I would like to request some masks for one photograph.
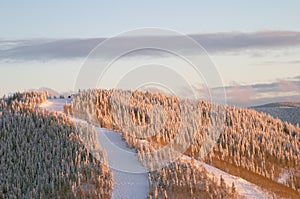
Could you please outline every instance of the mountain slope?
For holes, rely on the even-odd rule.
[[[98,140],[107,155],[108,161],[106,166],[108,166],[113,174],[113,180],[114,182],[111,199],[115,199],[121,198],[124,199],[141,199],[146,198],[149,191],[148,172],[140,163],[138,160],[136,152],[128,148],[122,138],[120,134],[106,129],[94,126],[94,128],[98,136]],[[71,101],[68,99],[51,99],[38,106],[41,108],[48,110],[62,112],[64,105]],[[74,122],[82,123],[86,123],[86,121],[71,117]]]
[[[127,132],[126,128],[122,127],[122,124],[129,124],[124,115],[130,115],[131,119],[136,126],[147,126],[151,120],[151,108],[157,105],[163,107],[166,114],[161,126],[152,137],[145,133],[146,141],[150,142],[154,150],[158,150],[173,143],[174,144],[191,143],[190,147],[183,153],[196,159],[203,160],[225,171],[226,167],[220,165],[214,165],[217,161],[226,163],[226,165],[243,169],[248,172],[250,177],[260,176],[262,178],[270,180],[275,183],[281,178],[281,174],[288,171],[290,175],[281,186],[286,189],[286,193],[293,193],[288,190],[300,190],[300,184],[299,162],[300,152],[300,128],[283,122],[268,115],[249,109],[216,105],[201,101],[194,101],[182,100],[174,96],[169,96],[162,94],[136,91],[106,90],[92,90],[88,91],[84,91],[74,96],[72,106],[79,116],[87,119],[109,129],[114,129],[122,132],[129,145],[139,149],[135,140],[141,136],[134,132]],[[221,127],[222,131],[219,138],[210,153],[203,157],[201,155],[202,146],[210,133],[216,134],[213,130],[214,125],[219,119],[222,123]],[[189,133],[179,134],[179,141],[177,135],[181,124],[186,120],[186,122],[194,120],[193,112],[184,112],[183,106],[189,105],[194,110],[198,110],[200,114],[199,121],[199,128],[193,126]],[[130,96],[129,102],[124,101],[122,96]],[[116,104],[114,101],[114,96],[119,96]],[[120,110],[117,115],[112,111]],[[280,190],[276,194],[283,196]],[[297,191],[292,194],[299,195]]]
[[[291,123],[295,125],[300,125],[300,103],[290,102],[281,102],[279,103],[274,103],[257,106],[251,107],[250,108],[255,110],[259,112],[263,112],[271,115],[275,118],[278,118],[284,121]]]
[[[27,92],[25,93],[17,93],[5,101],[0,102],[0,141],[0,198],[96,198],[110,198],[112,187],[112,174],[104,163],[106,158],[98,142],[94,142],[95,138],[95,132],[87,126],[76,125],[65,116],[35,108],[37,104],[44,102],[47,95],[34,92]],[[94,146],[93,155],[88,148],[88,146]]]

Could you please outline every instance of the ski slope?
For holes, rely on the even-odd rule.
[[[137,154],[132,149],[128,148],[119,133],[103,128],[95,127],[95,129],[98,133],[100,145],[107,151],[109,166],[113,173],[114,179],[114,185],[112,197],[114,199],[140,199],[147,198],[149,189],[148,174],[147,170],[142,166],[138,160]],[[209,177],[214,177],[218,179],[222,176],[227,186],[231,187],[233,181],[234,183],[238,194],[246,198],[255,199],[272,198],[269,194],[264,191],[258,186],[238,177],[229,174],[205,163],[195,160],[195,163],[200,166],[205,168],[208,172]],[[66,99],[52,99],[40,105],[41,108],[53,111],[62,112],[64,104],[66,103]],[[76,122],[87,122],[76,118],[71,118]],[[190,157],[186,156],[181,157],[190,162]]]
[[[198,166],[203,167],[208,171],[208,176],[212,178],[214,177],[220,180],[220,176],[222,176],[227,187],[231,187],[233,182],[234,182],[238,195],[251,199],[263,199],[272,198],[272,196],[267,193],[258,186],[247,181],[239,177],[231,175],[215,167],[209,165],[203,162],[202,162],[195,160],[196,165],[200,165]],[[191,158],[187,156],[183,156],[182,158],[190,162]]]
[[[129,148],[127,146],[120,135],[120,134],[106,129],[97,127],[95,128],[98,133],[101,146],[106,150],[108,156],[108,160],[109,166],[113,173],[114,177],[114,188],[112,198],[117,199],[122,198],[127,199],[134,198],[138,199],[147,198],[149,189],[148,175],[148,171],[141,165],[135,152]]]
[[[101,146],[106,151],[108,158],[109,167],[113,173],[114,185],[112,195],[112,199],[146,199],[148,195],[149,188],[148,175],[148,171],[141,165],[135,152],[129,148],[123,140],[119,133],[103,128],[95,127],[95,129],[98,134],[99,141]],[[62,113],[63,107],[67,100],[65,99],[52,99],[40,105],[39,107],[50,111],[56,111]],[[76,118],[72,118],[74,122],[87,122]]]

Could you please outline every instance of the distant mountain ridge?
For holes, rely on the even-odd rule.
[[[264,112],[271,115],[272,116],[280,119],[284,122],[288,122],[295,125],[300,124],[300,102],[279,102],[275,103],[271,103],[258,106],[249,107],[259,112]]]
[[[53,97],[54,96],[59,96],[60,94],[60,93],[50,88],[44,87],[40,87],[42,88],[37,89],[37,91],[44,92],[46,92],[47,91],[49,96]]]
[[[249,107],[252,108],[267,108],[271,107],[276,108],[274,107],[281,108],[289,108],[300,107],[300,102],[278,102],[274,103],[270,103],[262,105],[255,106]]]

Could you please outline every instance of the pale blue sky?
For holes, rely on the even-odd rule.
[[[221,32],[236,31],[249,32],[247,31],[270,30],[299,30],[300,26],[300,1],[294,0],[283,1],[279,0],[253,1],[187,1],[173,1],[169,0],[163,1],[99,1],[93,0],[83,1],[79,0],[67,1],[61,1],[57,0],[47,1],[29,0],[23,1],[12,0],[1,2],[0,11],[0,38],[69,38],[78,37],[82,38],[93,37],[109,37],[120,32],[135,28],[146,27],[155,27],[168,28],[185,33]]]
[[[300,11],[300,1],[295,0],[285,1],[274,0],[258,1],[164,1],[77,1],[44,1],[32,0],[22,1],[12,0],[10,1],[1,1],[0,16],[0,95],[14,91],[45,86],[60,91],[72,90],[78,73],[87,53],[95,45],[95,41],[84,41],[79,45],[66,39],[108,38],[129,30],[146,27],[154,27],[173,30],[186,34],[194,34],[207,50],[212,60],[216,65],[224,82],[224,86],[234,86],[234,88],[228,88],[229,99],[246,95],[246,101],[240,103],[237,99],[232,99],[232,103],[246,105],[255,103],[262,103],[261,96],[285,100],[300,100]],[[266,94],[253,85],[270,84],[273,90]],[[276,92],[277,87],[281,89],[286,86],[293,87],[288,93]],[[290,85],[285,82],[292,81]],[[85,47],[82,51],[81,46]]]

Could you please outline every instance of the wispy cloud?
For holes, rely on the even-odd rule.
[[[296,60],[284,61],[276,61],[272,60],[274,61],[267,61],[261,62],[255,65],[262,65],[277,64],[283,64],[294,65],[298,65],[300,64],[300,60]]]
[[[300,101],[300,77],[298,76],[290,79],[279,79],[278,81],[271,83],[257,84],[249,85],[245,85],[239,84],[235,82],[232,86],[225,87],[227,98],[227,103],[232,104],[239,106],[249,106],[256,105],[273,102],[288,101]]]
[[[233,82],[230,86],[209,88],[204,84],[193,85],[193,88],[187,87],[182,87],[177,89],[175,94],[181,97],[194,99],[196,96],[198,100],[199,99],[206,101],[210,101],[214,103],[225,103],[237,106],[246,107],[264,104],[274,102],[300,102],[300,76],[284,79],[278,79],[277,81],[270,83],[248,84],[242,84],[237,82]],[[168,93],[155,87],[150,87],[152,88],[147,90],[163,92]]]
[[[46,39],[42,40],[28,40],[6,41],[0,40],[0,58],[4,59],[21,60],[37,60],[60,59],[67,59],[72,58],[83,57],[87,56],[90,51],[99,43],[105,39],[71,39],[49,40]]]
[[[227,99],[230,103],[235,104],[246,105],[251,103],[254,98],[255,100],[256,96],[256,92],[252,85],[241,85],[235,82],[234,85],[226,89],[226,93]]]
[[[92,49],[105,40],[104,38],[95,38],[91,39],[59,39],[51,40],[47,39],[33,40],[0,40],[0,59],[27,60],[67,59],[82,57],[86,57]],[[264,31],[262,32],[243,33],[239,32],[215,33],[189,35],[193,39],[203,46],[209,53],[218,53],[223,52],[238,53],[244,50],[259,50],[279,48],[300,46],[300,31]],[[113,51],[125,49],[130,43],[135,42],[152,41],[156,43],[160,43],[171,48],[184,51],[191,50],[191,54],[193,49],[189,49],[187,45],[182,44],[183,40],[177,36],[159,36],[147,36],[120,38],[106,51],[104,56],[109,56]],[[136,55],[147,55],[154,52],[146,51],[141,51]],[[254,52],[254,55],[261,56],[260,52]],[[154,53],[154,55],[160,55],[159,51],[158,53]],[[300,61],[296,60],[296,64]]]
[[[256,49],[277,48],[289,46],[296,46],[300,44],[300,31],[260,31],[262,32],[244,33],[237,32],[235,33],[219,33],[199,35],[193,35],[192,37],[202,44],[211,52],[222,51],[232,51],[250,49]]]

